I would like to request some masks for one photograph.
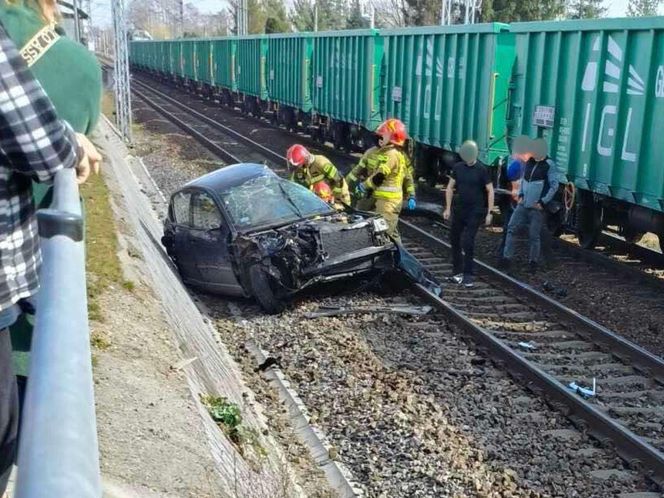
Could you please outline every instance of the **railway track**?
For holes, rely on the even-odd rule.
[[[610,442],[631,467],[640,471],[660,485],[664,485],[664,432],[664,412],[661,408],[664,397],[664,361],[524,284],[478,261],[482,274],[475,288],[467,289],[450,285],[446,287],[444,300],[431,295],[423,287],[417,287],[418,294],[469,334],[480,347],[487,350],[488,355],[512,373],[519,382],[544,398],[582,430],[591,434],[604,443]],[[239,150],[248,150],[252,155],[241,159],[250,160],[258,154],[272,164],[283,164],[282,155],[236,132],[154,89],[138,83],[140,97],[149,104],[156,100],[155,110],[215,152],[215,148],[234,147],[233,158],[240,154]],[[404,244],[438,276],[443,278],[449,270],[446,244],[413,224],[403,221]],[[583,387],[592,387],[594,378],[597,382],[597,391],[587,399],[567,387],[572,381]]]

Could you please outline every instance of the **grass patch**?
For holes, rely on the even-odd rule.
[[[125,289],[131,292],[133,292],[135,288],[135,284],[134,282],[129,280],[125,280],[124,282],[123,280],[122,287]]]
[[[224,397],[205,395],[201,395],[201,401],[207,409],[209,414],[219,427],[237,447],[239,452],[244,456],[244,451],[247,446],[251,447],[257,455],[263,457],[267,455],[266,450],[260,445],[257,432],[242,425],[242,420],[241,411],[238,405],[229,401],[228,399]]]
[[[101,110],[103,114],[113,122],[114,122],[115,118],[115,101],[114,92],[110,90],[105,90],[102,95]]]
[[[108,189],[101,175],[90,175],[89,179],[81,188],[81,194],[84,200],[86,223],[86,270],[88,274],[87,290],[88,294],[88,308],[90,320],[103,321],[103,315],[98,300],[102,293],[112,285],[121,285],[124,281],[120,262],[117,255],[118,249],[118,243]]]
[[[91,345],[95,348],[102,351],[106,350],[110,348],[111,344],[103,335],[97,332],[93,332],[91,338]]]

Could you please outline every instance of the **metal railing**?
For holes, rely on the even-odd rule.
[[[43,262],[40,277],[40,289],[37,298],[29,377],[22,421],[15,497],[20,498],[101,497],[101,488],[93,388],[90,341],[88,325],[83,231],[84,225],[75,172],[70,168],[57,173],[54,182],[54,197],[50,208],[38,211],[38,216]]]

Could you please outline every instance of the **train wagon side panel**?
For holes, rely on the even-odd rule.
[[[172,73],[173,75],[181,78],[185,76],[184,71],[184,56],[182,48],[182,42],[178,40],[172,41],[171,54],[170,54]]]
[[[313,68],[312,75],[312,101],[314,110],[318,113],[340,121],[362,125],[369,129],[375,129],[381,121],[380,104],[381,97],[380,72],[382,55],[382,41],[376,30],[351,30],[350,31],[319,33],[314,34]]]
[[[311,96],[311,63],[313,48],[313,38],[306,33],[283,35],[270,35],[267,39],[268,46],[267,55],[267,90],[269,99],[284,105],[291,106],[308,112],[312,109]]]
[[[544,23],[517,23],[510,27],[516,38],[517,59],[515,67],[510,122],[510,135],[526,134],[547,137],[551,155],[570,180],[583,189],[658,211],[664,211],[664,149],[661,138],[664,127],[664,18],[644,18]]]
[[[192,81],[197,81],[197,63],[196,42],[193,40],[184,40],[179,43],[181,43],[183,76]]]
[[[196,47],[196,66],[197,82],[204,83],[210,85],[214,85],[213,61],[212,44],[211,40],[207,39],[200,39],[195,41]]]
[[[430,27],[382,30],[381,34],[385,41],[383,111],[385,117],[398,117],[406,124],[411,137],[422,143],[455,152],[463,141],[472,138],[478,142],[482,160],[490,162],[506,153],[504,117],[506,111],[507,89],[512,67],[513,51],[512,35],[500,35],[508,26],[496,23],[467,26]]]
[[[237,57],[235,58],[236,66],[237,90],[246,94],[254,96],[266,100],[268,96],[266,80],[266,64],[268,44],[264,36],[259,35],[239,38],[237,42]]]
[[[213,70],[215,85],[226,89],[233,92],[237,90],[236,64],[237,50],[237,38],[219,38],[212,40],[213,66]]]

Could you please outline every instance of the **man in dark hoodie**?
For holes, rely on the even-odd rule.
[[[540,257],[540,239],[545,217],[545,207],[553,198],[558,188],[556,165],[548,156],[548,146],[545,139],[541,138],[533,141],[532,146],[532,158],[526,163],[518,195],[518,204],[509,222],[503,255],[502,266],[508,268],[515,251],[515,234],[524,226],[528,226],[529,236],[529,264],[532,271],[536,270]]]

